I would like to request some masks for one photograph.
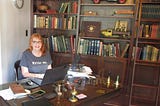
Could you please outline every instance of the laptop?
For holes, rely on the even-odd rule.
[[[46,71],[43,79],[33,78],[30,79],[35,83],[39,85],[44,85],[56,82],[56,81],[63,80],[65,77],[67,73],[67,69],[66,66],[59,66],[61,67],[57,67],[52,69],[47,69]]]

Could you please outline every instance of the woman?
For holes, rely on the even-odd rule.
[[[52,68],[51,66],[52,62],[51,57],[48,51],[46,50],[45,45],[43,39],[40,34],[36,33],[35,33],[31,35],[29,42],[29,48],[23,52],[23,53],[20,64],[22,73],[23,76],[27,78],[38,78],[42,79],[44,76],[44,74],[47,69],[51,69]]]

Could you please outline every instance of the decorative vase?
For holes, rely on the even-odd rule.
[[[41,3],[38,7],[38,11],[41,13],[46,13],[46,12],[48,9],[49,8],[47,4],[42,3],[42,5]]]

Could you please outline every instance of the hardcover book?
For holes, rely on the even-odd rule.
[[[10,87],[14,94],[22,93],[26,93],[25,90],[22,85],[16,83],[12,83],[11,85],[10,83]]]
[[[96,37],[100,36],[101,22],[91,21],[83,21],[82,24],[82,28],[85,35],[85,36],[90,37]]]
[[[125,53],[126,54],[129,47],[129,44],[126,44],[125,47],[122,52],[121,57],[125,57]]]

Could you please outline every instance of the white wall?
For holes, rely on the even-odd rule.
[[[28,47],[28,39],[30,35],[29,33],[27,37],[25,34],[25,31],[28,30],[30,31],[30,0],[23,0],[25,1],[24,6],[22,9],[18,9],[13,6],[12,0],[0,0],[0,49],[1,47],[0,52],[0,84],[13,81],[15,79],[14,68],[14,62],[21,57],[21,53]]]

